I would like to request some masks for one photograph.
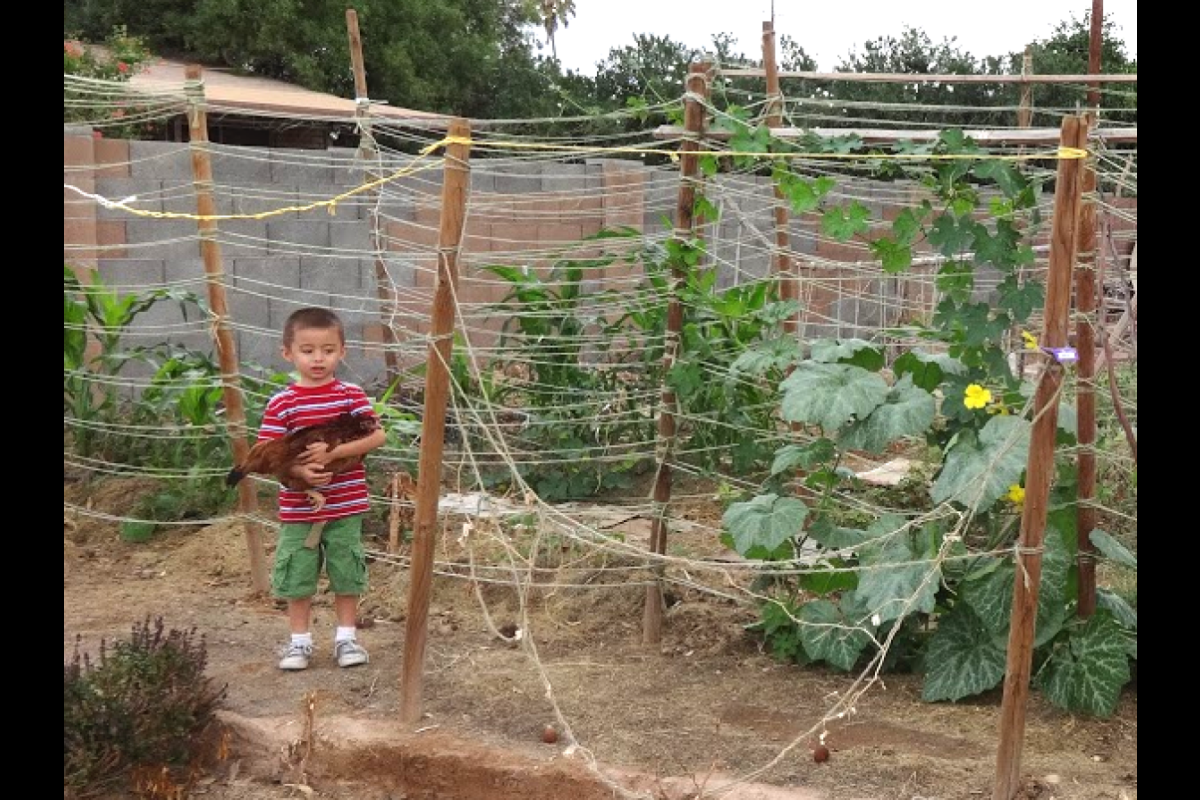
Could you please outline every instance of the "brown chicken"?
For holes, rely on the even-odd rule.
[[[342,443],[365,437],[380,427],[378,420],[372,416],[343,413],[338,417],[327,422],[293,431],[281,438],[256,443],[250,450],[245,461],[235,466],[227,475],[226,484],[232,488],[250,473],[274,475],[288,489],[306,492],[315,510],[319,511],[325,504],[324,496],[304,481],[292,475],[291,471],[310,444],[324,442],[330,451]],[[324,466],[330,474],[340,473],[360,463],[361,457],[335,459]]]

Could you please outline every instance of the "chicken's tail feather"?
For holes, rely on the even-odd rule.
[[[232,487],[236,485],[246,476],[246,472],[235,467],[236,468],[231,469],[226,478],[225,482],[228,487]]]

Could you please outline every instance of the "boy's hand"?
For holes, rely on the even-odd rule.
[[[305,482],[310,486],[321,486],[329,483],[333,475],[325,470],[322,465],[314,464],[298,464],[293,467],[291,471],[293,476]]]
[[[298,457],[298,461],[300,465],[323,467],[333,460],[332,453],[326,442],[315,442],[306,446],[306,451]]]

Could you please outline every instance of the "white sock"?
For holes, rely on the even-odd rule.
[[[346,627],[340,626],[336,626],[335,643],[347,640],[356,640],[356,626],[350,626]]]
[[[312,647],[313,643],[313,638],[311,632],[297,634],[295,633],[291,634],[291,643],[294,645],[298,645]]]

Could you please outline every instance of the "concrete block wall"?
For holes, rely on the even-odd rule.
[[[278,353],[279,332],[288,313],[306,304],[328,305],[344,315],[350,345],[347,378],[376,388],[382,380],[385,309],[400,344],[403,363],[422,363],[437,264],[442,174],[440,158],[389,155],[367,165],[351,149],[295,150],[211,145],[217,213],[268,216],[217,221],[224,279],[240,360],[272,369],[287,368]],[[525,266],[544,274],[558,261],[593,257],[622,245],[586,240],[603,228],[629,226],[658,242],[670,236],[675,223],[679,175],[676,166],[650,167],[628,160],[590,158],[575,164],[474,159],[456,291],[474,347],[493,347],[506,316],[492,307],[507,293],[507,285],[483,268],[493,264]],[[789,255],[800,276],[805,336],[865,336],[881,324],[894,324],[933,309],[932,267],[914,267],[904,279],[880,275],[863,240],[837,244],[820,235],[819,214],[788,215]],[[195,220],[133,215],[104,207],[69,190],[64,193],[64,259],[89,270],[95,268],[106,282],[131,289],[171,283],[205,294],[204,270]],[[98,139],[89,131],[66,129],[64,139],[64,181],[107,198],[137,197],[132,206],[146,212],[196,213],[189,149],[186,144]],[[771,270],[775,199],[767,176],[721,175],[706,181],[704,193],[721,214],[699,228],[722,288],[760,278]],[[859,199],[879,222],[868,237],[884,232],[901,209],[920,202],[919,188],[851,180],[838,183],[836,200]],[[144,318],[145,335],[168,331],[190,345],[203,346],[204,328],[193,329],[163,311]],[[635,266],[619,262],[586,273],[589,289],[627,287],[640,277]],[[1116,220],[1114,238],[1126,259],[1136,237],[1136,225]],[[999,276],[981,274],[981,298]],[[375,190],[360,190],[365,181],[386,178]],[[379,297],[380,273],[390,294],[386,300]],[[1136,199],[1117,201],[1136,210]]]

